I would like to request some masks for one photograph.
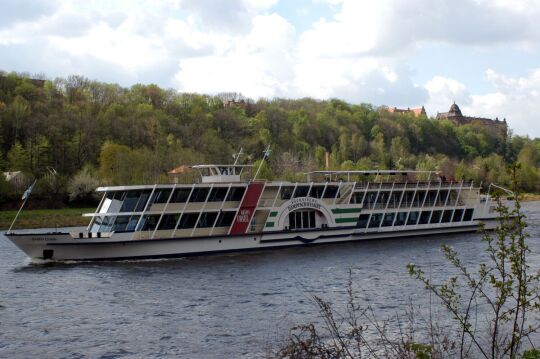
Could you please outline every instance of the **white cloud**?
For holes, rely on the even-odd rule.
[[[451,57],[445,64],[433,63],[429,68],[411,69],[407,59],[425,44],[450,44],[458,50],[466,46],[488,50],[503,45],[510,55],[523,56],[523,49],[532,55],[538,48],[540,32],[535,20],[540,16],[540,2],[529,0],[464,0],[457,3],[444,0],[391,0],[369,1],[347,0],[312,0],[329,3],[328,12],[302,33],[297,32],[294,21],[302,9],[290,9],[291,14],[277,13],[287,7],[276,7],[278,0],[233,0],[225,2],[206,0],[138,0],[97,0],[89,2],[62,0],[6,1],[8,11],[0,14],[0,70],[42,72],[52,77],[77,74],[128,85],[138,82],[155,82],[162,86],[174,86],[181,91],[215,93],[223,91],[239,91],[250,97],[338,97],[351,102],[370,102],[376,105],[411,106],[426,104],[429,113],[446,111],[454,99],[471,115],[507,117],[520,133],[534,127],[522,125],[536,110],[527,100],[537,98],[540,88],[540,73],[534,71],[525,76],[504,76],[492,70],[484,75],[492,89],[484,94],[470,93],[470,79],[452,79],[438,69],[453,66]],[[429,73],[422,78],[432,78],[423,87],[412,82],[414,72]]]
[[[540,112],[540,69],[533,70],[526,77],[513,77],[500,74],[491,69],[486,71],[486,80],[492,85],[488,92],[481,94],[471,94],[464,84],[453,79],[436,76],[428,82],[425,86],[429,93],[429,100],[426,106],[427,113],[435,116],[435,112],[446,112],[451,103],[455,100],[461,108],[463,114],[467,116],[484,117],[493,119],[497,118],[501,120],[506,117],[509,126],[516,134],[534,136],[540,136],[540,124],[535,115]]]

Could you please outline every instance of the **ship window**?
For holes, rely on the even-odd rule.
[[[294,198],[301,197],[306,197],[308,194],[309,190],[309,186],[297,186],[297,187],[294,193]]]
[[[338,191],[338,187],[336,186],[327,186],[326,190],[324,194],[323,198],[336,198],[336,196],[337,194],[339,198]]]
[[[178,229],[182,229],[193,228],[195,225],[197,221],[199,214],[200,213],[184,213],[181,219],[179,224]]]
[[[430,222],[430,224],[439,223],[439,222],[441,218],[442,211],[440,210],[434,210]]]
[[[351,198],[351,204],[360,204],[362,201],[363,195],[364,197],[364,192],[355,192]]]
[[[444,205],[446,203],[448,195],[449,195],[449,191],[447,190],[441,190],[439,194],[438,201],[437,199],[438,205]]]
[[[392,226],[393,220],[394,222],[395,213],[387,213],[386,215],[385,213],[384,219],[382,225],[384,227]]]
[[[369,224],[369,228],[376,228],[380,226],[383,215],[382,213],[375,213],[377,214],[372,214],[371,219]]]
[[[205,202],[209,192],[209,188],[205,187],[197,187],[199,188],[194,188],[189,200],[191,202]]]
[[[191,188],[180,188],[175,190],[171,199],[170,202],[175,203],[182,203],[186,202],[190,194],[191,190]]]
[[[452,221],[453,222],[460,222],[463,215],[463,209],[456,209],[453,216]]]
[[[464,216],[463,221],[468,221],[472,220],[473,213],[474,209],[466,209],[465,212]]]
[[[397,215],[396,220],[394,225],[396,226],[400,226],[405,225],[405,223],[407,216],[407,212],[399,212]]]
[[[416,225],[417,221],[418,221],[419,213],[418,211],[412,211],[414,212],[410,212],[409,215],[407,222],[407,225]]]
[[[235,216],[235,212],[233,211],[230,211],[226,212],[221,212],[218,219],[217,224],[216,222],[216,227],[227,227],[231,225],[233,221]]]
[[[146,190],[144,191],[129,191],[125,192],[125,194],[122,205],[119,212],[139,212],[143,211],[151,191]]]
[[[371,208],[373,205],[375,201],[377,196],[377,192],[368,192],[364,201],[363,208]]]
[[[138,222],[140,218],[140,216],[131,216],[131,217],[128,224],[126,228],[126,231],[134,231]]]
[[[445,210],[443,213],[442,219],[441,222],[443,223],[447,223],[451,221],[452,215],[452,210]]]
[[[290,199],[294,190],[294,187],[290,186],[283,186],[280,191],[281,199],[284,200]]]
[[[357,227],[361,228],[365,228],[367,225],[369,218],[369,214],[361,214],[359,217],[357,224]]]
[[[245,191],[245,187],[232,187],[230,190],[226,200],[229,201],[241,201]]]
[[[214,188],[213,188],[208,199],[209,202],[221,202],[224,200],[227,193],[228,188],[224,187],[216,187]]]
[[[94,217],[94,220],[92,225],[91,228],[90,232],[91,232],[95,233],[99,231],[99,226],[100,228],[103,218],[101,217]]]
[[[112,227],[111,231],[116,232],[125,231],[129,222],[130,216],[118,216]]]
[[[217,217],[217,212],[204,212],[206,213],[202,213],[197,226],[199,228],[206,228],[213,227],[215,221]]]
[[[163,216],[159,225],[158,229],[161,230],[168,230],[175,229],[177,223],[179,218],[180,214],[168,214]]]
[[[313,210],[300,210],[289,213],[289,223],[290,229],[298,229],[315,228],[316,224],[315,211]]]
[[[99,229],[99,232],[110,232],[112,228],[112,226],[116,217],[114,216],[106,216],[108,217],[104,217],[104,218],[101,225]]]
[[[157,224],[159,220],[160,215],[147,215],[145,216],[144,216],[139,227],[141,231],[150,231],[156,229]]]
[[[321,198],[324,190],[324,186],[313,186],[310,191],[309,197],[310,196],[316,198]]]
[[[154,193],[153,198],[154,198],[152,202],[153,203],[166,203],[168,200],[171,193],[171,189],[157,189]]]
[[[428,224],[431,211],[422,211],[420,217],[418,224]]]

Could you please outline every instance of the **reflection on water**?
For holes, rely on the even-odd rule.
[[[463,261],[473,267],[484,258],[480,236],[473,234],[435,237],[374,241],[289,249],[166,260],[103,262],[32,263],[5,238],[0,239],[0,357],[98,358],[181,357],[189,358],[250,357],[261,356],[268,344],[274,342],[294,324],[317,319],[317,311],[309,297],[314,293],[339,304],[345,301],[345,286],[350,268],[358,295],[385,316],[394,314],[410,301],[420,305],[428,300],[421,285],[408,277],[405,267],[410,261],[426,267],[433,279],[445,278],[450,270],[442,258],[441,244],[450,244],[463,254]],[[529,219],[533,263],[540,266],[540,245],[537,240],[540,233],[540,203],[528,203],[524,206]]]

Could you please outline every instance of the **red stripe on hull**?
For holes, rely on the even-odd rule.
[[[247,188],[246,192],[239,209],[233,225],[230,232],[231,235],[244,234],[247,230],[250,222],[253,216],[264,187],[264,183],[250,183]]]

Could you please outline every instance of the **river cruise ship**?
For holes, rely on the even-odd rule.
[[[250,165],[198,165],[192,167],[201,174],[199,183],[101,187],[96,190],[103,195],[95,213],[83,214],[89,217],[89,224],[85,231],[40,233],[10,232],[5,235],[32,259],[69,260],[108,260],[162,258],[237,251],[391,238],[404,240],[408,237],[478,231],[480,223],[492,229],[497,220],[496,203],[488,194],[481,194],[481,188],[470,181],[450,181],[436,172],[391,170],[355,171],[316,171],[308,173],[304,182],[242,180],[242,174]]]

